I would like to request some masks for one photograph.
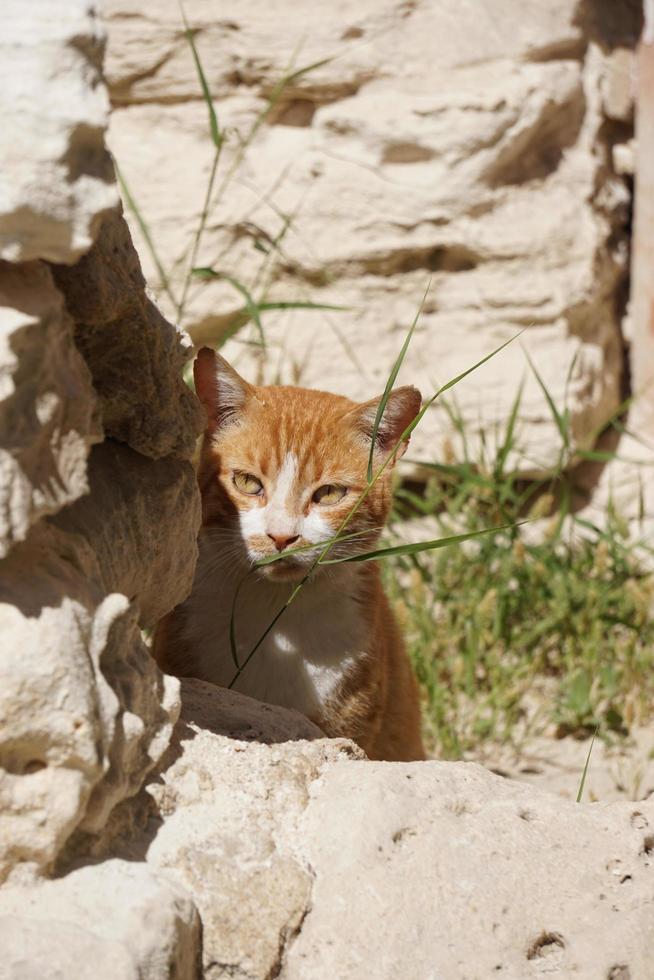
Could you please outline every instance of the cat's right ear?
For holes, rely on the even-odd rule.
[[[204,347],[199,351],[194,364],[194,378],[196,393],[205,408],[210,433],[229,425],[237,423],[247,400],[252,395],[252,388],[228,363],[225,359],[210,348]]]

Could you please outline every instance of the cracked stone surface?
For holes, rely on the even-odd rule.
[[[573,447],[588,448],[620,399],[629,189],[611,165],[614,131],[606,120],[620,120],[622,146],[631,128],[631,54],[639,29],[638,4],[622,4],[619,15],[599,0],[557,0],[549,2],[462,4],[367,0],[354,7],[342,2],[285,17],[283,4],[223,2],[219,16],[200,0],[184,5],[226,138],[221,166],[238,165],[234,178],[207,225],[196,264],[219,268],[257,291],[261,264],[272,259],[273,282],[266,299],[340,304],[348,310],[328,313],[288,310],[263,315],[270,352],[267,357],[241,339],[256,340],[253,327],[227,344],[226,353],[246,374],[334,390],[361,399],[381,391],[430,278],[432,287],[402,373],[427,395],[523,329],[519,339],[455,389],[474,456],[481,430],[497,441],[523,376],[522,420],[512,465],[527,473],[542,473],[557,464],[561,443],[551,412],[523,352],[526,347],[556,404],[569,403]],[[178,296],[201,209],[213,153],[201,91],[174,0],[146,10],[135,0],[108,0],[107,77],[114,106],[109,141],[148,224]],[[197,344],[219,339],[244,300],[227,281],[195,281],[182,320]],[[446,411],[436,406],[413,435],[412,459],[432,460],[463,451]],[[330,59],[292,81],[279,97],[240,164],[238,135],[245,136],[284,73]],[[133,229],[150,284],[165,311],[171,309],[137,229]],[[277,258],[262,254],[281,231],[285,215],[292,219]]]
[[[137,858],[190,893],[202,917],[204,977],[258,980],[272,976],[298,980],[449,977],[482,980],[497,974],[516,980],[539,976],[607,978],[621,965],[633,980],[648,980],[654,936],[654,802],[579,805],[499,777],[471,763],[372,764],[350,743],[319,738],[312,725],[299,730],[297,715],[196,681],[184,681],[182,714],[168,752],[141,799],[144,815],[139,828],[113,840],[111,851],[132,860]]]

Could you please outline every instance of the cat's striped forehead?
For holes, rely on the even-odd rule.
[[[280,386],[253,388],[253,395],[243,407],[239,421],[216,435],[214,445],[226,455],[238,454],[244,466],[249,465],[268,477],[283,477],[289,479],[292,464],[293,475],[315,480],[341,473],[353,480],[364,479],[367,462],[367,447],[352,419],[352,412],[357,406],[345,397],[319,391]]]

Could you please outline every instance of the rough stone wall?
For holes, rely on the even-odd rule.
[[[200,424],[199,406],[180,378],[189,348],[145,296],[143,278],[120,208],[111,160],[104,145],[109,103],[101,77],[103,35],[90,4],[79,0],[62,6],[55,3],[13,4],[0,41],[3,68],[2,191],[0,198],[0,338],[0,880],[50,872],[59,853],[76,833],[97,834],[116,805],[135,793],[164,750],[180,706],[176,683],[160,674],[148,656],[140,633],[186,594],[193,574],[199,505],[190,456]]]
[[[45,146],[25,144],[19,183],[6,190],[8,258],[0,267],[0,429],[3,556],[0,560],[0,980],[220,980],[417,978],[562,977],[650,980],[654,922],[654,802],[575,806],[464,763],[370,764],[352,743],[328,739],[303,717],[193,680],[179,682],[161,675],[144,646],[140,626],[149,626],[188,590],[194,563],[199,501],[188,457],[200,424],[196,403],[180,379],[187,348],[147,297],[101,144],[106,105],[100,74],[102,37],[89,0],[30,4],[29,29],[8,38],[12,78],[23,77],[36,105],[56,104]],[[23,105],[10,85],[0,86],[5,124],[21,128]],[[27,5],[18,0],[3,11],[6,24],[19,23]],[[100,130],[79,149],[79,131]],[[59,165],[73,145],[75,169]]]
[[[523,329],[521,339],[455,389],[473,451],[481,428],[489,438],[506,417],[524,375],[519,469],[545,471],[558,461],[561,444],[552,415],[523,354],[526,347],[558,406],[570,405],[573,446],[589,447],[622,400],[629,379],[623,375],[625,343],[621,327],[626,302],[633,100],[632,51],[639,29],[639,3],[610,4],[601,0],[488,0],[482,3],[390,0],[316,4],[189,0],[185,8],[225,135],[220,173],[237,168],[226,192],[209,218],[196,263],[236,276],[258,295],[262,254],[289,215],[293,219],[273,265],[269,299],[340,303],[350,309],[326,314],[291,311],[264,315],[270,349],[265,358],[237,339],[227,345],[227,355],[249,371],[367,398],[381,389],[430,278],[433,284],[403,372],[427,394]],[[108,0],[108,80],[114,109],[109,140],[177,291],[202,208],[213,149],[208,136],[207,113],[175,0],[147,8],[133,0]],[[195,282],[182,320],[197,343],[218,337],[244,301],[227,282]],[[414,436],[413,458],[442,458],[445,440],[462,452],[446,413],[435,407]],[[240,144],[285,73],[327,60],[287,85],[240,162]],[[137,234],[149,281],[156,288],[157,276]],[[157,297],[170,313],[167,297],[159,290]]]

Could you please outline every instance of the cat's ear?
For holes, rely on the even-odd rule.
[[[194,377],[196,393],[206,410],[209,433],[237,422],[247,400],[253,392],[251,386],[230,366],[226,360],[210,348],[204,347],[199,351],[194,364]]]
[[[392,390],[389,396],[376,435],[376,447],[383,453],[389,453],[400,439],[407,428],[419,412],[422,400],[420,392],[414,386],[406,386]],[[356,407],[353,414],[356,426],[367,440],[371,440],[375,431],[375,423],[381,398],[377,398]],[[397,448],[396,459],[400,458],[405,452],[409,442],[408,436]]]

